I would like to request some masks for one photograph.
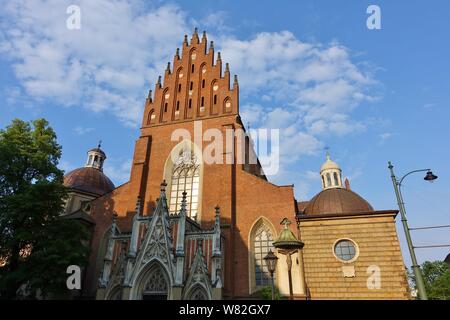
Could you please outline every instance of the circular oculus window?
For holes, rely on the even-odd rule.
[[[351,262],[355,260],[357,258],[358,254],[358,249],[356,245],[352,240],[348,239],[341,239],[336,242],[335,243],[333,247],[333,252],[336,258],[341,261],[344,262]]]

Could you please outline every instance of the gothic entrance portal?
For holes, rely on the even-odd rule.
[[[167,300],[168,296],[168,280],[166,274],[159,264],[155,263],[151,268],[145,277],[143,282],[144,284],[141,296],[143,300]]]

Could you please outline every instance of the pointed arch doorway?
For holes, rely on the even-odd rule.
[[[169,282],[166,273],[158,263],[154,263],[153,265],[146,274],[143,278],[140,293],[140,298],[143,300],[167,300],[169,291]]]

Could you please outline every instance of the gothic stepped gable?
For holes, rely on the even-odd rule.
[[[237,76],[234,76],[232,89],[230,87],[230,73],[228,64],[225,65],[225,70],[222,75],[222,60],[219,52],[215,58],[213,42],[208,47],[206,33],[200,39],[196,28],[189,44],[187,34],[183,43],[181,56],[178,48],[174,57],[173,63],[168,63],[162,84],[159,76],[154,95],[150,90],[146,103],[142,126],[144,127],[189,120],[202,119],[225,115],[238,114],[238,87]]]

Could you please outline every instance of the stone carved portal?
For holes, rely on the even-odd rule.
[[[143,280],[144,285],[142,292],[142,300],[167,300],[168,296],[168,280],[165,273],[159,264],[155,263],[147,274]]]
[[[209,300],[207,295],[204,289],[198,286],[193,290],[193,291],[191,295],[190,300]]]

